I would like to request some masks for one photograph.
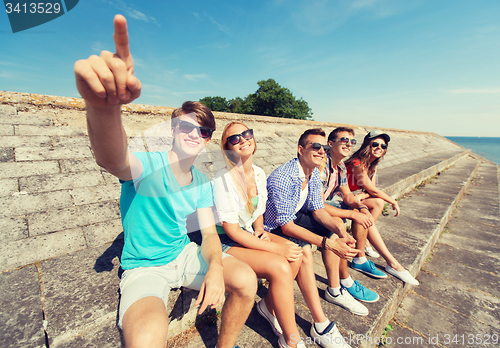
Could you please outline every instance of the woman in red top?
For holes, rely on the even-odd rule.
[[[372,131],[365,136],[362,146],[346,161],[347,173],[347,180],[351,191],[362,190],[356,197],[367,206],[376,223],[384,208],[384,202],[391,204],[396,216],[400,214],[400,208],[397,201],[381,190],[376,187],[376,173],[378,164],[387,152],[388,143],[390,139],[389,135],[378,131]],[[386,261],[387,264],[385,270],[405,282],[414,285],[420,284],[394,257],[389,251],[380,235],[375,223],[368,230],[368,239],[370,242]]]

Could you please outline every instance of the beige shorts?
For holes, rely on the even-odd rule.
[[[124,271],[121,278],[120,287],[121,296],[119,308],[119,320],[118,324],[121,329],[124,312],[135,302],[143,297],[154,296],[162,299],[167,309],[168,297],[169,293],[172,288],[186,287],[192,289],[199,290],[203,282],[208,266],[201,254],[200,247],[191,241],[177,257],[176,259],[167,264],[162,266],[146,267],[140,267]],[[222,258],[230,255],[223,253]]]

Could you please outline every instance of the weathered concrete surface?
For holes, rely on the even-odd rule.
[[[405,298],[391,322],[395,329],[388,334],[389,339],[393,341],[392,347],[402,347],[396,341],[413,338],[416,342],[420,337],[422,344],[413,346],[424,347],[438,347],[437,343],[445,347],[467,347],[498,346],[500,333],[500,260],[498,252],[500,245],[498,231],[500,226],[498,166],[484,163],[480,168],[467,194],[463,199],[450,221],[419,276],[421,285],[413,289],[409,295]]]
[[[45,337],[43,329],[43,310],[41,298],[39,275],[37,266],[29,266],[17,271],[0,274],[0,292],[2,295],[0,298],[0,317],[2,324],[0,328],[0,347],[45,347]]]

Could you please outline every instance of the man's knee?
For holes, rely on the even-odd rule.
[[[167,313],[163,305],[163,301],[157,298],[148,297],[137,301],[124,313],[122,329],[126,348],[145,347],[164,347],[168,331],[168,322]]]
[[[232,258],[226,261],[227,257],[223,262],[223,267],[225,267],[224,278],[226,286],[226,291],[229,293],[233,293],[242,296],[254,298],[257,290],[257,278],[255,272],[245,263],[234,258]]]

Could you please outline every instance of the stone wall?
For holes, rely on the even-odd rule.
[[[0,229],[0,272],[71,253],[88,248],[93,248],[116,240],[122,231],[119,213],[119,198],[120,186],[117,179],[98,167],[95,163],[87,135],[84,105],[81,99],[6,92],[0,92]],[[207,152],[198,158],[196,166],[211,177],[223,164],[219,146],[221,134],[226,124],[232,121],[241,121],[254,130],[257,147],[254,162],[268,174],[275,168],[296,156],[298,138],[306,129],[320,127],[328,133],[341,124],[311,121],[284,119],[261,116],[215,113],[217,125],[212,141],[207,147]],[[124,107],[123,122],[131,143],[135,148],[162,149],[168,148],[169,138],[158,135],[170,134],[168,123],[173,108],[157,107],[133,104]],[[381,129],[392,136],[388,152],[379,169],[429,156],[460,149],[457,145],[434,133],[386,129]],[[359,144],[371,127],[352,125]]]

